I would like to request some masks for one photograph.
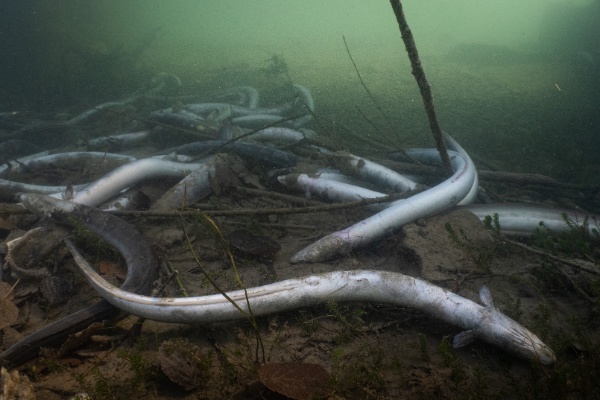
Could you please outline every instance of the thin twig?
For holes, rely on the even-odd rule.
[[[382,197],[357,201],[306,207],[272,208],[254,209],[255,208],[227,210],[218,210],[202,211],[202,213],[208,216],[242,216],[265,215],[271,214],[276,215],[299,214],[331,211],[357,207],[373,204],[383,203],[406,198],[418,193],[420,191],[412,191],[410,192],[394,194]],[[111,211],[113,215],[128,216],[151,217],[167,218],[183,216],[193,216],[199,214],[200,210],[187,210],[181,211],[164,212],[144,211],[137,211],[121,210]]]
[[[432,94],[431,87],[427,80],[419,57],[414,38],[406,20],[403,10],[401,0],[390,0],[390,2],[399,25],[402,38],[412,66],[412,73],[416,80],[419,87],[432,132],[439,152],[444,170],[448,176],[453,175],[453,169],[451,165],[443,135],[435,111]]]
[[[5,297],[4,298],[5,301],[14,290],[17,285],[20,281],[20,277],[12,286],[8,292],[7,292]]]
[[[216,233],[220,240],[227,254],[234,272],[234,275],[239,287],[241,287],[244,292],[246,304],[248,312],[244,312],[226,293],[217,286],[215,282],[202,267],[198,259],[183,225],[182,226],[189,247],[197,265],[201,270],[214,288],[231,303],[237,308],[240,313],[251,323],[256,337],[257,346],[256,347],[256,359],[258,363],[259,350],[260,348],[262,355],[262,362],[265,363],[265,352],[264,347],[255,316],[252,310],[247,291],[247,289],[239,274],[236,262],[228,243],[224,237],[219,227],[213,219],[204,214],[200,213],[201,216],[206,220]]]
[[[582,260],[576,262],[541,251],[521,243],[505,238],[503,238],[502,241],[514,246],[522,249],[537,255],[543,256],[571,267],[579,270],[585,272],[598,276],[600,276],[600,272],[585,266],[581,263],[589,263]]]
[[[297,196],[285,194],[277,192],[265,190],[243,187],[245,186],[231,186],[231,188],[239,192],[246,194],[263,197],[269,197],[273,199],[281,200],[289,202],[303,206],[309,205],[316,206],[324,204],[318,201],[312,200]]]
[[[179,273],[177,269],[173,267],[169,259],[167,259],[163,254],[163,259],[168,270],[169,271],[169,275],[177,282],[178,286],[184,297],[189,297],[189,295],[179,275]]]
[[[347,53],[354,68],[358,78],[360,80],[361,84],[367,93],[373,103],[384,118],[388,124],[392,131],[394,131],[394,127],[389,118],[382,108],[376,100],[364,81],[356,64],[352,56],[347,43],[345,36],[342,36]],[[359,109],[359,112],[370,124],[375,130],[383,134],[370,120],[365,117],[363,113]],[[397,137],[398,141],[400,139]]]

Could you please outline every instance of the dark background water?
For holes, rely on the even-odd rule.
[[[4,2],[0,7],[0,24],[1,28],[0,41],[0,88],[2,96],[2,105],[8,110],[13,103],[16,108],[21,107],[27,98],[34,97],[39,75],[37,63],[42,54],[39,43],[37,43],[35,16],[38,1],[27,0],[23,1]]]

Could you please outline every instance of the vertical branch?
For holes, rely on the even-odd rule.
[[[426,79],[424,71],[420,61],[414,39],[405,17],[402,6],[401,0],[390,0],[391,5],[397,20],[403,41],[411,63],[412,69],[412,73],[416,80],[421,94],[430,125],[445,172],[449,175],[453,173],[442,131],[436,116],[431,89],[430,85]]]

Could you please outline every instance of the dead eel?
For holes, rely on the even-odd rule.
[[[148,242],[134,226],[115,216],[101,211],[95,208],[38,194],[23,194],[20,198],[23,205],[31,212],[41,216],[48,216],[54,221],[64,224],[71,224],[75,221],[82,223],[89,229],[100,236],[120,252],[126,261],[127,269],[127,276],[121,287],[124,290],[140,294],[150,294],[158,271],[158,266]],[[94,322],[110,319],[115,320],[121,319],[126,315],[107,301],[103,299],[68,316],[47,325],[14,344],[0,355],[0,363],[8,367],[15,367],[37,357],[41,348],[55,347],[63,343],[68,336],[84,329]]]

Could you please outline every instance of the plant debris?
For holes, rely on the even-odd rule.
[[[17,306],[13,302],[13,286],[3,282],[0,282],[0,329],[3,329],[9,326],[14,324],[17,320],[18,316],[18,310]]]
[[[327,398],[333,394],[333,389],[329,372],[320,365],[312,363],[289,363],[266,363],[259,366],[258,373],[259,381],[268,388],[273,391],[295,400],[309,400],[317,398]]]
[[[179,385],[189,391],[201,386],[206,379],[207,368],[210,364],[212,360],[212,356],[203,355],[200,348],[183,338],[163,341],[159,349],[158,356],[161,369],[166,376],[173,382]]]

